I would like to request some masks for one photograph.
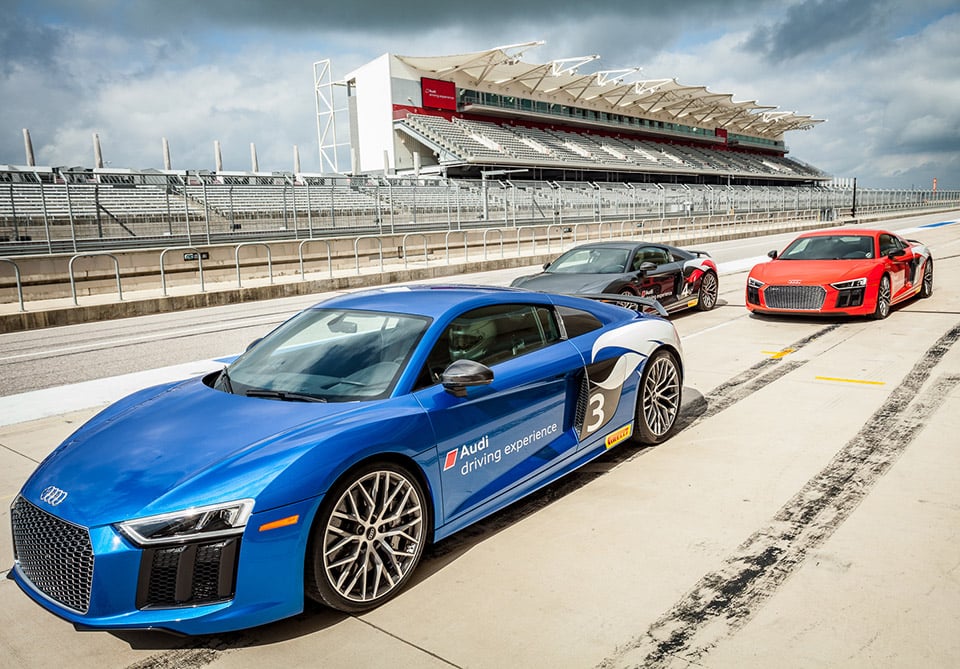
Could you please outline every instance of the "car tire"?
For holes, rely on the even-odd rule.
[[[718,279],[716,274],[711,271],[706,271],[702,277],[698,294],[698,299],[697,308],[701,311],[707,311],[711,310],[716,306],[718,298]]]
[[[682,375],[678,359],[668,350],[659,349],[647,361],[641,377],[635,414],[634,441],[644,445],[658,444],[666,440],[672,433],[676,425],[681,406],[682,384]]]
[[[933,292],[933,263],[931,259],[929,259],[925,262],[923,270],[921,289],[919,294],[921,298],[928,298],[932,296]]]
[[[318,513],[306,558],[305,591],[310,598],[337,610],[350,613],[359,613],[377,607],[401,591],[409,580],[421,558],[429,535],[430,510],[423,487],[418,478],[406,468],[390,462],[375,462],[367,465],[342,478],[326,495]]]
[[[641,307],[637,303],[623,301],[625,302],[614,302],[619,306],[636,311],[640,311]],[[623,287],[616,293],[620,295],[632,297],[637,297],[637,294],[631,289],[627,287]]]
[[[884,274],[881,278],[878,288],[876,307],[874,312],[871,317],[876,320],[882,320],[889,316],[891,304],[891,283],[888,275]]]

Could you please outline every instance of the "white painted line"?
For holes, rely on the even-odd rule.
[[[770,258],[766,255],[750,257],[721,263],[718,263],[718,273],[722,275],[737,273],[750,270],[756,265],[765,262],[769,262]]]
[[[681,341],[685,341],[699,336],[728,326],[736,322],[736,318],[735,320],[726,321],[722,323],[688,334],[681,337]]]
[[[111,347],[168,339],[175,337],[179,338],[193,335],[220,332],[224,327],[220,324],[211,324],[206,326],[154,333],[154,334],[108,340],[102,340],[91,343],[54,349],[45,349],[37,351],[0,357],[0,362],[30,358],[43,358],[70,353],[98,350]],[[233,329],[249,327],[266,323],[280,323],[285,318],[272,315],[244,320]]]

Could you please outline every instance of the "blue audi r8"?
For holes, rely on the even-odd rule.
[[[11,506],[15,561],[11,576],[29,597],[79,628],[162,629],[188,634],[206,634],[251,627],[300,613],[307,597],[344,612],[361,612],[381,604],[405,587],[429,542],[440,540],[570,472],[624,441],[657,444],[673,433],[680,407],[683,370],[680,341],[672,323],[661,318],[592,299],[505,288],[426,286],[384,288],[336,297],[295,315],[217,373],[139,391],[103,410],[52,452],[26,482]]]

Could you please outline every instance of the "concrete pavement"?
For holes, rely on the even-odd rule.
[[[407,591],[378,609],[361,616],[346,616],[311,606],[300,616],[263,627],[211,638],[183,639],[152,633],[80,633],[34,604],[11,581],[0,580],[0,665],[22,667],[217,667],[568,667],[851,668],[960,666],[960,449],[956,447],[960,420],[960,234],[940,228],[925,236],[938,257],[934,297],[899,306],[886,321],[757,318],[744,310],[741,283],[734,277],[725,282],[717,310],[674,317],[684,343],[687,370],[683,429],[664,445],[642,450],[619,447],[563,481],[431,548]],[[8,504],[35,464],[94,409],[0,427],[0,524],[9,524]],[[12,564],[9,532],[0,532],[0,570]]]

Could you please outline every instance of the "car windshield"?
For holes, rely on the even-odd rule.
[[[252,347],[225,370],[216,384],[218,388],[236,394],[290,401],[347,401],[375,399],[388,396],[407,360],[431,319],[403,314],[331,309],[311,309],[300,313]]]
[[[827,235],[823,236],[802,237],[793,241],[783,252],[779,257],[785,260],[820,260],[843,259],[861,259],[874,257],[874,242],[873,237],[862,235]]]
[[[562,255],[550,265],[547,271],[551,273],[606,274],[617,274],[624,273],[628,257],[628,250],[611,248],[582,248],[572,250]]]

